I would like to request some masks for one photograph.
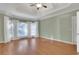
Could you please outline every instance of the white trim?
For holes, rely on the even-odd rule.
[[[79,52],[79,12],[77,12],[77,22],[76,20],[77,24],[77,27],[76,32],[77,30],[76,34],[77,38],[77,52]]]
[[[5,43],[2,41],[0,41],[0,43]]]
[[[6,43],[11,42],[11,40],[9,41],[0,41],[0,43]]]
[[[45,20],[45,19],[57,16],[67,13],[74,11],[75,11],[79,10],[79,8],[73,7],[75,5],[71,5],[73,6],[67,8],[70,8],[66,10],[65,8],[64,11],[62,9],[57,11],[57,12],[52,13],[48,15],[46,15],[42,17],[40,17],[41,20]]]
[[[59,39],[55,39],[43,36],[39,37],[42,38],[43,38],[56,41],[62,42],[67,44],[71,44],[76,45],[76,44],[72,42],[64,41]]]
[[[43,36],[40,36],[40,38],[51,39],[49,40],[53,40],[55,39]]]
[[[76,46],[76,44],[72,42],[64,41],[59,39],[55,39],[55,41],[57,41],[69,44],[75,44]]]
[[[62,12],[59,11],[59,13],[57,13],[45,16],[44,16],[39,19],[43,20],[53,17],[61,15],[67,13],[71,12],[77,9],[73,9],[71,10],[70,10]]]
[[[71,5],[73,4],[71,3],[67,5],[56,9],[54,10],[52,10],[52,8],[49,10],[47,11],[50,11],[46,13],[40,17],[38,18],[41,18],[42,16],[42,18],[49,15],[50,14],[61,10],[67,8]]]
[[[76,32],[76,28],[77,24],[76,26],[77,17],[76,16],[72,16],[72,43],[73,41],[76,45],[77,43]]]

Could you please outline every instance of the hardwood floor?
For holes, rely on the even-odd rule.
[[[49,40],[42,38],[35,38],[37,39],[34,38],[32,39],[23,39],[12,41],[8,43],[4,44],[0,44],[0,54],[3,55],[72,55],[77,54],[76,49],[76,45],[66,44],[64,43],[51,40]]]

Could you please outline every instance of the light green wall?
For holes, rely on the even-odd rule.
[[[68,13],[57,16],[45,19],[40,21],[40,36],[51,38],[55,39],[59,39],[64,41],[68,41],[71,42],[72,40],[72,17],[75,16],[76,13],[74,12],[70,13]]]
[[[0,14],[0,42],[1,44],[4,40],[4,16]]]

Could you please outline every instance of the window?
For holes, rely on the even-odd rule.
[[[18,36],[19,37],[27,37],[28,33],[28,24],[24,22],[20,22],[17,24],[17,28],[18,34],[17,32]]]
[[[24,22],[17,20],[9,20],[8,23],[8,27],[7,25],[8,30],[7,31],[9,34],[8,38],[9,36],[9,38],[13,38],[13,40],[17,38],[21,38],[32,37],[37,37],[38,31],[38,22]]]
[[[13,28],[14,30],[14,25],[12,21],[13,20],[7,20],[7,26],[8,24],[7,28],[8,26],[7,30],[10,32],[8,32],[8,36],[10,39],[14,37],[14,32]]]
[[[31,27],[30,25],[31,29],[31,35],[30,33],[31,37],[36,37],[37,35],[37,29],[38,31],[37,26],[37,22],[31,22]]]

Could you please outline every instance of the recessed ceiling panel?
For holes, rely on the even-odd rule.
[[[47,6],[47,8],[44,8],[44,7],[39,8],[39,10],[38,11],[36,6],[30,6],[32,3],[0,3],[0,10],[2,12],[3,11],[3,13],[9,15],[19,16],[23,18],[23,17],[26,17],[26,18],[38,18],[47,14],[48,13],[52,11],[54,11],[58,9],[66,6],[69,5],[69,3],[43,3],[43,5]],[[42,3],[41,4],[42,4]]]

